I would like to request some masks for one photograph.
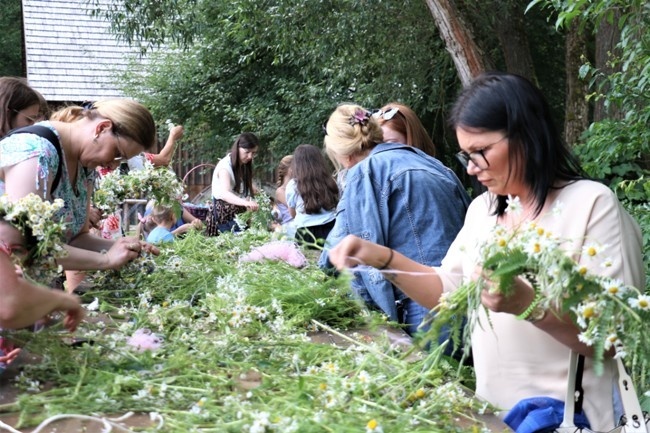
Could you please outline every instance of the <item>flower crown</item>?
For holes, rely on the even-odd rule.
[[[354,114],[350,116],[349,123],[352,126],[358,124],[362,126],[367,124],[370,118],[371,114],[370,112],[359,108],[354,110]]]
[[[56,199],[52,202],[42,200],[40,196],[32,193],[13,202],[7,195],[0,196],[0,216],[2,220],[19,230],[23,236],[27,253],[24,257],[18,257],[12,253],[12,260],[23,268],[24,274],[36,281],[42,283],[49,283],[50,279],[61,273],[61,267],[56,263],[56,259],[67,256],[67,252],[64,248],[65,223],[60,222],[56,214],[65,205],[62,199]]]
[[[173,171],[166,167],[155,167],[149,162],[145,162],[144,169],[131,171],[127,174],[120,174],[118,169],[103,176],[98,181],[94,196],[94,203],[97,208],[107,213],[115,212],[124,200],[130,198],[138,198],[153,199],[157,204],[164,205],[179,206],[178,201],[184,199],[184,189],[183,184]]]

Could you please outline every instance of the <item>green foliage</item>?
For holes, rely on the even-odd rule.
[[[650,190],[647,179],[650,174],[650,76],[650,34],[647,30],[650,23],[650,8],[644,0],[537,0],[530,3],[529,8],[538,5],[553,9],[557,14],[556,27],[564,27],[577,20],[582,28],[597,28],[601,22],[615,23],[620,31],[620,39],[614,51],[610,53],[609,65],[614,72],[608,73],[587,62],[580,69],[581,77],[588,80],[592,92],[589,97],[595,101],[602,101],[605,108],[622,114],[592,124],[583,136],[582,143],[575,148],[588,173],[595,178],[605,179],[617,193],[632,215],[636,217],[644,234],[644,253],[646,260],[646,274],[650,285],[650,238],[647,234],[650,230],[647,204],[650,200]]]
[[[21,0],[3,0],[2,5],[2,14],[0,14],[0,29],[2,29],[2,37],[0,37],[0,76],[23,76],[22,51],[22,27]]]
[[[270,171],[275,165],[275,161],[302,143],[320,144],[322,139],[321,125],[339,102],[354,101],[372,109],[392,100],[403,101],[420,113],[443,112],[449,99],[447,92],[455,92],[455,72],[424,3],[413,0],[398,3],[390,2],[343,1],[305,2],[297,0],[269,1],[240,0],[234,1],[194,1],[191,26],[185,18],[160,24],[166,27],[151,35],[147,17],[162,5],[170,10],[162,14],[189,14],[178,9],[178,2],[144,2],[126,15],[113,11],[108,15],[122,23],[115,29],[128,33],[133,40],[137,37],[159,42],[166,35],[167,50],[153,55],[145,72],[134,67],[125,78],[127,91],[145,102],[154,112],[156,118],[168,118],[184,124],[200,145],[196,156],[213,159],[223,156],[237,134],[247,130],[256,132],[262,141],[261,162]]]

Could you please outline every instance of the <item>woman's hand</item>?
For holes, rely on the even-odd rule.
[[[88,214],[88,221],[91,228],[99,229],[100,228],[99,224],[101,220],[103,215],[101,210],[98,209],[93,206],[92,205],[89,209]]]
[[[144,241],[141,241],[134,237],[123,237],[116,240],[112,247],[107,251],[106,255],[108,259],[108,269],[118,269],[120,268],[130,261],[140,256],[142,251],[157,255],[159,254],[159,249],[156,247]]]
[[[490,310],[496,312],[502,312],[515,315],[519,315],[525,311],[535,299],[535,293],[532,287],[522,279],[520,277],[516,277],[513,282],[512,292],[509,297],[501,293],[496,289],[498,283],[490,279],[491,272],[477,268],[486,284],[481,294],[481,300],[483,305]]]
[[[21,350],[20,348],[15,348],[7,353],[3,356],[0,356],[0,363],[5,363],[3,364],[8,365],[17,358],[18,355],[20,354]]]
[[[351,268],[360,265],[367,265],[375,267],[380,267],[387,261],[391,251],[387,248],[365,240],[353,235],[348,235],[329,252],[329,261],[339,270],[346,268]]]
[[[200,230],[203,228],[203,223],[199,218],[195,219],[190,223],[193,229]]]
[[[246,206],[246,208],[252,211],[256,211],[259,209],[259,205],[256,201],[252,200],[248,200],[245,206]]]

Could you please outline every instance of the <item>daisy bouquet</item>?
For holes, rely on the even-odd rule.
[[[94,196],[94,203],[96,207],[107,213],[113,213],[125,199],[131,198],[153,199],[157,204],[173,206],[176,211],[180,212],[180,202],[184,197],[184,188],[182,183],[173,171],[165,167],[154,167],[150,162],[145,162],[144,168],[140,170],[133,170],[124,175],[115,170],[99,179]]]
[[[19,230],[24,239],[25,249],[24,254],[17,255],[12,251],[12,259],[17,265],[21,266],[25,275],[40,283],[47,283],[61,272],[61,267],[56,263],[56,259],[67,256],[67,252],[64,248],[64,242],[65,224],[58,222],[57,212],[65,205],[62,199],[56,199],[52,202],[42,200],[38,195],[31,193],[19,200],[13,201],[6,195],[0,196],[0,216],[4,222],[9,224]]]
[[[486,241],[480,248],[480,258],[483,268],[491,272],[491,280],[497,283],[492,289],[507,296],[512,292],[513,282],[516,277],[524,278],[532,285],[536,293],[535,303],[555,312],[568,313],[579,329],[578,339],[587,345],[593,347],[596,371],[602,371],[602,362],[606,353],[614,347],[617,357],[622,357],[637,375],[636,380],[641,389],[647,388],[650,363],[650,335],[647,331],[647,325],[650,321],[650,295],[619,280],[594,274],[590,269],[596,269],[599,264],[603,270],[613,265],[612,259],[606,256],[607,246],[592,242],[585,243],[581,251],[567,251],[567,240],[559,238],[533,222],[514,230],[498,225],[494,227]],[[449,324],[452,328],[452,341],[460,342],[464,318],[468,317],[463,344],[468,349],[471,328],[477,324],[476,310],[483,307],[481,303],[481,293],[487,282],[480,278],[463,285],[456,291],[444,294],[435,310],[430,338],[439,334],[442,325]],[[590,267],[574,260],[581,255]],[[509,209],[517,209],[515,199]]]

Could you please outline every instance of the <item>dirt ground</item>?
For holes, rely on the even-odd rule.
[[[38,433],[73,433],[77,432],[92,433],[102,433],[108,430],[103,422],[68,418],[56,420],[41,429]],[[15,362],[0,377],[0,405],[8,404],[15,401],[20,391],[12,386],[13,380],[20,372],[20,366],[32,362],[37,362],[37,357],[23,352]],[[154,427],[159,423],[151,420],[149,414],[131,414],[127,417],[118,421],[125,414],[115,414],[103,416],[111,423],[112,431],[118,433]],[[335,344],[344,348],[352,343],[347,337],[353,333],[338,334],[323,331],[311,334],[312,341],[326,344]],[[10,432],[31,433],[36,431],[38,427],[9,431],[1,422],[14,429],[19,422],[18,415],[0,413],[0,432]],[[503,422],[493,415],[477,416],[475,417],[485,423],[492,433],[512,432]],[[379,332],[385,332],[392,343],[405,347],[410,346],[410,339],[401,331],[387,328]],[[354,332],[356,338],[367,339],[368,343],[377,335],[367,331],[362,330]],[[247,382],[240,385],[248,388],[257,386],[253,378],[246,378]],[[473,423],[468,420],[459,420],[459,423],[466,425],[468,432],[472,430]]]

